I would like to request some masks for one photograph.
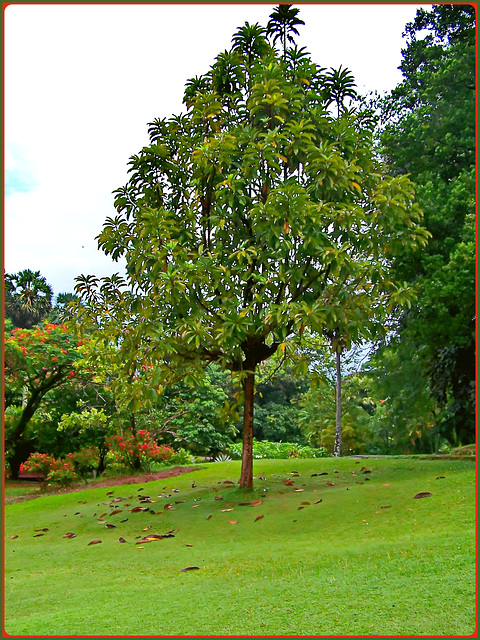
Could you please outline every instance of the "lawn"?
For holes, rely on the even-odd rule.
[[[5,631],[12,635],[106,636],[219,635],[401,635],[466,636],[475,632],[475,523],[476,509],[475,462],[470,460],[346,459],[255,460],[255,492],[245,493],[234,484],[239,478],[239,462],[210,463],[194,473],[140,485],[127,485],[42,497],[5,507]],[[170,536],[140,543],[150,534]],[[432,493],[429,497],[414,498],[420,492]],[[68,532],[76,537],[61,537]]]

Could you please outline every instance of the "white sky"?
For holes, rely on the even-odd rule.
[[[5,46],[5,161],[4,268],[9,274],[25,269],[40,270],[56,293],[74,291],[74,279],[78,274],[109,275],[120,268],[99,250],[95,240],[107,216],[114,216],[112,191],[126,183],[128,158],[148,143],[147,124],[157,117],[165,117],[185,111],[181,101],[186,80],[208,71],[218,53],[230,48],[232,34],[247,21],[265,26],[275,4],[205,4],[199,5],[149,4],[77,5],[20,4],[7,6],[4,16]],[[305,25],[299,27],[298,45],[306,47],[315,63],[327,68],[345,66],[353,72],[360,92],[392,90],[401,80],[400,66],[404,26],[413,19],[420,4],[358,5],[328,4],[298,5]]]

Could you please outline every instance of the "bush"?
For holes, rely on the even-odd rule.
[[[164,445],[159,445],[154,442],[150,433],[145,430],[139,430],[137,434],[135,435],[128,431],[122,436],[119,435],[111,437],[108,442],[111,449],[109,459],[114,466],[135,471],[141,470],[150,471],[152,462],[169,462],[175,452],[171,447]]]
[[[73,462],[69,460],[61,459],[53,462],[51,466],[51,469],[47,476],[46,480],[51,483],[54,483],[64,487],[69,485],[78,480]]]
[[[74,482],[78,479],[73,462],[69,458],[56,460],[52,455],[35,452],[30,455],[26,462],[20,465],[20,471],[28,473],[38,473],[43,475],[48,482],[58,484],[61,486],[66,486]]]
[[[99,464],[99,454],[97,449],[93,448],[84,448],[79,451],[67,454],[67,457],[74,466],[76,472],[85,480],[94,470],[96,470]]]
[[[194,464],[195,460],[194,456],[186,450],[181,447],[178,451],[174,452],[170,459],[168,460],[169,464],[176,465],[181,465]]]
[[[36,452],[31,454],[30,454],[26,462],[20,465],[20,472],[42,474],[46,479],[50,472],[53,464],[55,463],[55,459],[52,455],[43,453]]]
[[[264,441],[259,441],[253,438],[253,455],[254,459],[276,459],[299,458],[318,458],[327,456],[326,448],[315,448],[307,446],[298,445],[297,443],[288,443]],[[242,451],[242,443],[231,445],[229,449],[232,459],[241,459]]]

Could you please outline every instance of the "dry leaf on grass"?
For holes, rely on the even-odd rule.
[[[416,499],[430,497],[433,495],[429,492],[425,491],[424,492],[420,492],[415,495],[414,498]]]

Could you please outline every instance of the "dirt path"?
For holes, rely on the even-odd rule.
[[[127,484],[138,484],[150,482],[159,479],[174,477],[198,470],[202,467],[175,467],[167,470],[138,476],[123,477],[100,480],[89,485],[89,488],[98,488],[110,486],[115,486]]]
[[[175,467],[162,471],[133,476],[125,476],[114,478],[107,478],[86,484],[75,485],[70,487],[61,488],[52,490],[40,491],[19,496],[13,496],[5,497],[5,504],[10,504],[33,499],[47,495],[55,495],[73,492],[82,491],[86,489],[91,489],[129,484],[141,484],[154,481],[160,479],[175,477],[201,469],[201,467]]]

